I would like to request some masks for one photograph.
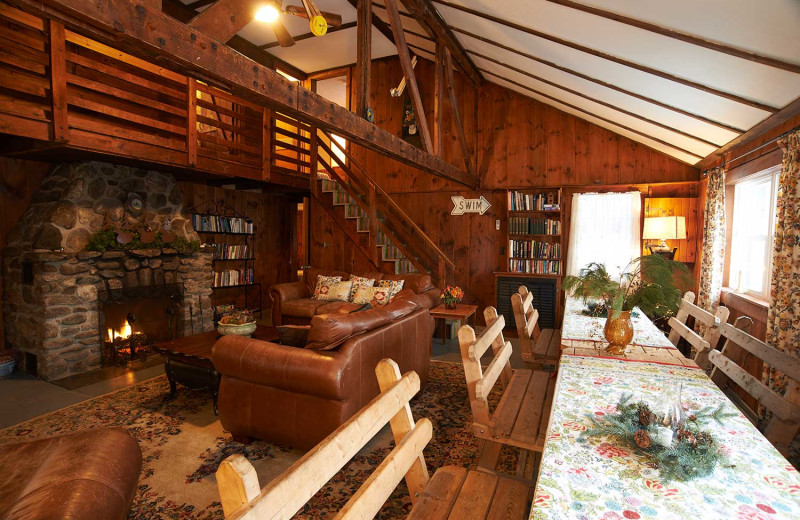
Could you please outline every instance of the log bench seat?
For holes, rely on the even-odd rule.
[[[474,423],[473,427],[476,437],[542,453],[555,389],[556,379],[551,372],[515,369],[500,401],[489,421],[488,430],[484,432],[482,426]]]
[[[530,368],[539,368],[545,365],[557,366],[561,352],[561,329],[540,329],[538,336],[534,336],[538,325],[539,312],[532,305],[533,296],[525,286],[520,286],[517,293],[513,294],[511,298],[513,311],[520,344],[522,359]]]

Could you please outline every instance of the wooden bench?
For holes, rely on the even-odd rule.
[[[525,475],[525,464],[528,452],[541,452],[544,445],[555,386],[554,373],[524,369],[512,369],[509,362],[512,351],[511,343],[504,340],[502,332],[505,325],[504,317],[497,315],[496,309],[489,307],[484,311],[487,327],[477,338],[475,332],[470,326],[460,327],[458,335],[472,413],[474,435],[483,442],[479,467],[494,471],[501,446],[505,444],[521,449],[517,472],[520,477]],[[497,381],[502,379],[504,390],[495,409],[491,412],[488,398]],[[481,358],[491,346],[495,357],[484,371],[481,363]]]
[[[746,317],[738,317],[734,325],[724,323],[721,327],[721,335],[726,340],[721,351],[711,350],[708,357],[713,367],[711,378],[755,425],[758,417],[732,390],[731,384],[738,386],[773,413],[771,417],[764,427],[762,433],[783,455],[787,456],[789,446],[800,430],[800,360],[778,350],[745,332],[752,320]],[[727,356],[732,346],[738,347],[772,367],[776,368],[787,377],[786,393],[782,396],[764,384],[759,377],[754,376],[738,365]]]
[[[512,295],[511,299],[521,350],[522,359],[530,368],[536,368],[545,365],[557,366],[561,351],[561,329],[540,329],[538,336],[534,340],[534,333],[537,326],[539,315],[538,310],[532,307],[532,295],[525,286],[520,286],[517,293]]]
[[[707,371],[711,368],[708,358],[709,351],[715,349],[719,341],[721,331],[720,326],[727,322],[730,312],[727,307],[719,306],[716,313],[712,314],[698,306],[694,305],[695,294],[689,291],[684,294],[678,311],[674,317],[670,318],[668,323],[671,329],[669,339],[676,347],[682,337],[693,347],[693,360],[702,368]],[[696,323],[701,323],[706,329],[701,336],[689,328],[686,324],[689,316],[693,317]]]
[[[366,519],[375,517],[402,478],[406,480],[413,506],[407,518],[416,520],[477,519],[526,519],[530,506],[530,488],[524,483],[511,478],[449,466],[441,468],[430,478],[422,451],[432,437],[432,423],[424,417],[415,423],[408,401],[419,391],[420,382],[416,372],[408,372],[401,377],[398,366],[394,361],[383,359],[376,368],[381,393],[364,408],[269,484],[262,491],[254,467],[242,455],[234,455],[224,460],[216,474],[225,519],[269,520],[290,519],[354,456],[389,422],[396,445],[340,511],[331,517],[337,519]]]

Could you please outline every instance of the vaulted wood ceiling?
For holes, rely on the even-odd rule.
[[[692,165],[800,98],[800,3],[796,0],[637,0],[407,0],[401,7],[402,24],[411,51],[433,62],[436,47],[429,28],[420,24],[420,17],[410,14],[417,3],[434,7],[485,80],[538,100],[640,142]],[[276,46],[274,33],[259,22],[252,22],[238,34],[306,73],[352,64],[356,59],[355,0],[315,0],[320,10],[341,13],[345,27],[321,38],[303,37],[310,32],[305,19],[285,15],[282,19],[298,44],[287,48]],[[397,53],[385,31],[373,30],[372,56],[378,58]],[[383,22],[388,20],[382,0],[373,1],[373,11]]]

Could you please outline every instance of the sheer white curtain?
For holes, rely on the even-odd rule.
[[[627,193],[595,193],[573,194],[572,209],[569,237],[569,246],[566,275],[575,275],[590,262],[603,263],[612,277],[618,279],[621,271],[632,259],[641,255],[641,196],[639,192]]]

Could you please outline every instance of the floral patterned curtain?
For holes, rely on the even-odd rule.
[[[697,305],[711,312],[715,312],[719,302],[722,285],[724,258],[726,243],[725,184],[725,173],[723,169],[718,167],[708,175],[708,181],[704,217],[704,224],[701,257],[701,268],[700,285]]]
[[[795,131],[777,142],[784,151],[781,173],[778,182],[778,190],[775,220],[775,231],[771,285],[771,303],[769,309],[767,324],[767,342],[774,347],[800,359],[800,131]],[[785,389],[785,381],[783,375],[770,368],[767,374],[769,385],[780,392]]]

